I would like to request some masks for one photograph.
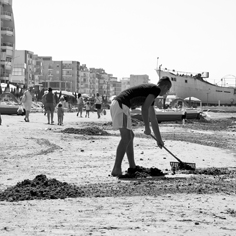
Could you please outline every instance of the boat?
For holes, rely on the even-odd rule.
[[[197,109],[188,109],[190,108],[176,110],[160,109],[155,108],[155,111],[156,117],[159,123],[169,121],[181,121],[185,119],[200,119],[200,117],[201,111]],[[143,121],[142,115],[141,112],[141,108],[138,108],[131,110],[131,117],[138,120]]]
[[[19,107],[19,103],[18,101],[13,94],[8,92],[4,92],[3,94],[0,94],[0,114],[8,115],[12,115],[17,114],[17,111]]]
[[[11,104],[1,104],[0,102],[0,114],[3,115],[18,115],[18,111],[19,105]]]
[[[234,86],[228,87],[224,86],[220,86],[216,84],[213,84],[207,81],[206,78],[209,78],[209,72],[197,73],[183,72],[174,70],[170,70],[166,68],[164,70],[160,65],[156,70],[158,75],[159,79],[165,76],[170,77],[172,84],[172,86],[168,94],[184,99],[188,97],[190,98],[192,97],[197,98],[201,101],[202,105],[236,105],[236,87]]]

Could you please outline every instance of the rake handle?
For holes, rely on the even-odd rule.
[[[162,147],[168,152],[177,160],[182,164],[184,163],[170,151],[164,146]],[[153,139],[157,141],[156,137],[154,135],[150,134],[150,135]]]

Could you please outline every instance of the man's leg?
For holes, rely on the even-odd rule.
[[[82,117],[82,109],[84,108],[80,107],[80,117]]]
[[[53,117],[54,117],[54,113],[55,112],[51,111],[51,124],[55,123],[54,122]]]
[[[28,109],[26,112],[26,120],[29,121],[29,115],[30,111]]]
[[[131,136],[130,143],[129,141],[128,145],[126,149],[126,152],[129,164],[130,169],[131,168],[135,168],[136,166],[134,159],[134,153],[133,144],[134,134],[132,130],[130,130]]]
[[[122,167],[121,169],[123,159],[126,152],[127,148],[129,145],[132,138],[132,135],[131,130],[129,130],[125,128],[120,128],[120,131],[121,139],[117,147],[116,153],[116,157],[114,166],[111,174],[114,176],[118,176],[122,175]],[[131,144],[132,146],[132,141]]]
[[[48,124],[50,124],[50,110],[47,110],[47,114]]]

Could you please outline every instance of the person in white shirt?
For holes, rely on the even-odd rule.
[[[79,116],[82,117],[82,115],[84,104],[83,97],[82,99],[81,93],[78,93],[77,104],[78,109],[77,116],[81,115]]]
[[[26,89],[24,92],[22,99],[22,104],[26,112],[25,115],[25,119],[24,117],[25,122],[29,122],[29,116],[31,109],[32,101],[32,97],[31,93],[29,89]]]
[[[95,107],[97,110],[97,114],[99,119],[101,116],[100,116],[102,105],[102,97],[98,94],[100,93],[97,93],[95,99]]]

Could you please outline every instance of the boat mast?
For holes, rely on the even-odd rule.
[[[159,57],[157,57],[157,62],[156,71],[158,72],[159,80],[160,80],[161,69],[162,63],[159,67],[158,64]]]

